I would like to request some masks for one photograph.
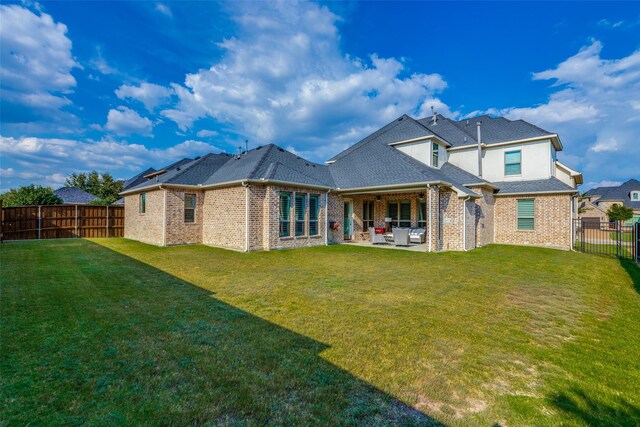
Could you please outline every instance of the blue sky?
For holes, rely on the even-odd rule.
[[[251,146],[273,142],[317,162],[325,160],[403,113],[417,117],[428,116],[432,104],[438,112],[457,119],[484,113],[520,118],[560,134],[565,148],[559,159],[584,173],[587,187],[625,181],[640,174],[640,2],[533,3],[335,2],[116,2],[29,2],[0,4],[1,36],[0,190],[31,183],[60,187],[70,172],[94,170],[106,171],[124,179],[149,166],[158,167],[182,157],[218,151],[232,151],[247,138]]]

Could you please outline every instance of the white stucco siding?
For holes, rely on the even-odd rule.
[[[456,151],[452,151],[448,153],[448,159],[450,163],[463,169],[473,174],[478,175],[478,160],[477,147],[471,147],[473,148],[462,150]]]
[[[423,163],[429,166],[432,166],[432,140],[427,140],[425,141],[421,141],[410,143],[395,145],[395,148]],[[448,154],[445,146],[438,143],[439,149],[438,167],[440,167],[448,160]]]
[[[553,155],[550,140],[542,140],[533,142],[485,148],[483,150],[482,170],[483,174],[482,178],[491,181],[509,181],[528,180],[547,179],[552,176],[555,171],[555,166],[552,160]],[[477,147],[474,146],[464,150],[449,151],[449,162],[469,172],[478,175]],[[521,175],[505,175],[505,152],[521,150]]]
[[[418,142],[410,143],[394,146],[399,150],[408,155],[425,164],[430,165],[431,145],[431,141],[420,141]]]
[[[558,167],[554,162],[555,173],[555,177],[564,183],[572,187],[574,187],[574,183],[572,178],[569,172],[564,169],[560,167]]]

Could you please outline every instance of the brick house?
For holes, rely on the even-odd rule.
[[[572,246],[572,220],[576,215],[576,186],[582,183],[582,176],[557,161],[556,152],[563,149],[559,137],[524,121],[484,116],[470,120],[454,121],[440,115],[418,120],[403,115],[322,164],[310,162],[272,144],[234,155],[223,153],[182,160],[159,170],[151,169],[140,175],[122,193],[125,198],[125,237],[157,245],[204,244],[246,251],[264,250],[367,241],[375,228],[412,227],[424,230],[424,251],[468,250],[491,243],[547,246],[567,249]]]
[[[615,204],[627,206],[633,210],[633,218],[626,223],[629,224],[640,221],[640,181],[635,179],[631,179],[626,182],[618,186],[599,187],[591,189],[585,193],[580,205],[580,212],[579,217],[587,221],[598,221],[603,222],[608,221],[607,211],[611,206]]]

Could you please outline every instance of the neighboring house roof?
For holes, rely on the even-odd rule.
[[[525,181],[511,181],[493,182],[494,185],[499,188],[496,196],[515,194],[546,193],[560,193],[564,192],[569,193],[577,193],[576,189],[564,183],[555,177],[552,177],[548,179]]]
[[[62,188],[55,190],[54,194],[61,198],[65,204],[87,204],[97,199],[97,197],[79,188],[71,187],[62,187]]]
[[[598,187],[590,190],[585,193],[586,196],[594,197],[599,196],[597,200],[593,202],[597,204],[603,201],[621,201],[626,206],[636,210],[640,210],[640,201],[632,201],[630,195],[632,191],[640,191],[640,181],[635,179],[631,179],[619,186],[602,187]]]

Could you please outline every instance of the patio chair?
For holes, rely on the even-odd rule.
[[[370,241],[373,244],[385,244],[386,240],[384,234],[384,229],[380,229],[376,228],[377,229],[369,229]]]
[[[426,230],[423,228],[413,228],[409,230],[410,242],[412,243],[416,243],[420,244],[425,242],[426,238]]]
[[[394,246],[409,246],[410,242],[409,235],[409,228],[405,228],[393,227],[393,232]]]

